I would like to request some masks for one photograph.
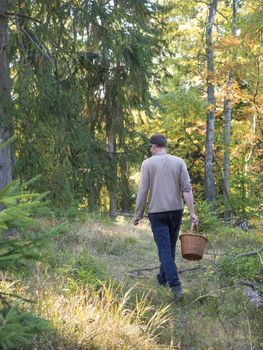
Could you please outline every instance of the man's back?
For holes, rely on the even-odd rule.
[[[182,192],[191,192],[191,187],[190,180],[185,163],[181,158],[164,153],[157,154],[146,160],[142,164],[142,171],[140,188],[137,199],[137,205],[138,211],[145,203],[145,194],[149,189],[149,196],[148,200],[149,206],[149,213],[153,213],[171,211],[182,209],[184,206],[182,196]]]

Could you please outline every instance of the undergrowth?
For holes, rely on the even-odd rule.
[[[246,232],[219,224],[211,230],[211,220],[207,221],[205,232],[210,241],[204,259],[199,262],[189,262],[181,259],[178,243],[177,260],[179,269],[190,271],[180,274],[185,293],[185,300],[181,303],[174,304],[168,288],[156,288],[155,279],[159,260],[147,220],[135,228],[127,221],[116,223],[99,219],[94,216],[69,224],[67,232],[54,238],[43,252],[44,259],[31,267],[30,271],[14,275],[11,283],[7,275],[2,278],[1,289],[10,294],[18,294],[37,302],[35,303],[19,300],[19,308],[25,312],[47,322],[46,329],[34,337],[33,341],[20,349],[52,350],[147,349],[179,349],[186,350],[219,349],[261,349],[263,340],[261,330],[263,326],[262,322],[261,311],[249,302],[244,295],[239,281],[245,279],[257,282],[262,294],[262,254],[235,259],[236,255],[255,249],[261,244],[261,240],[255,232]],[[57,225],[57,220],[39,221],[39,234],[50,226]]]

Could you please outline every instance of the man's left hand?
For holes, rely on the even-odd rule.
[[[132,222],[134,225],[138,225],[140,221],[140,219],[133,217]]]

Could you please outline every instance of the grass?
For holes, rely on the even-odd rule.
[[[88,217],[85,221],[69,225],[69,230],[54,241],[45,253],[45,259],[34,267],[33,274],[21,274],[19,282],[15,276],[13,281],[9,281],[10,277],[2,277],[1,290],[26,296],[38,301],[36,305],[19,301],[23,307],[50,322],[51,327],[46,336],[36,337],[28,349],[43,350],[114,349],[180,349],[184,350],[221,349],[263,349],[263,339],[262,334],[263,324],[262,311],[249,303],[244,295],[239,280],[243,278],[255,280],[262,287],[262,256],[243,258],[231,265],[225,259],[224,253],[233,254],[245,250],[253,250],[262,243],[262,235],[255,231],[244,232],[236,228],[230,228],[217,224],[213,231],[207,233],[210,242],[203,260],[199,262],[190,262],[182,259],[178,242],[177,257],[177,266],[181,270],[197,267],[199,269],[186,272],[180,274],[186,296],[184,302],[174,303],[168,288],[156,288],[155,277],[158,270],[158,257],[148,222],[144,221],[137,227],[122,219],[115,223]],[[55,224],[48,221],[39,221],[39,231]]]
[[[65,291],[63,293],[52,290],[41,289],[38,295],[41,301],[38,306],[40,315],[51,321],[54,328],[60,336],[60,342],[54,341],[57,347],[68,349],[151,349],[158,348],[154,345],[155,335],[158,331],[169,319],[167,315],[167,307],[154,310],[147,302],[145,298],[138,300],[134,308],[130,306],[130,299],[131,289],[125,292],[121,290],[118,291],[118,297],[116,297],[116,290],[111,286],[102,285],[101,289],[97,291],[81,288],[72,293]],[[152,316],[146,321],[142,321],[147,313],[152,313]]]

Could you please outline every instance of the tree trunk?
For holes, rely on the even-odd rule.
[[[109,47],[109,43],[103,37],[102,42],[102,60],[105,71],[104,74],[104,91],[105,97],[104,115],[106,123],[106,134],[108,145],[108,151],[110,162],[110,169],[111,173],[108,177],[107,186],[109,194],[110,203],[109,214],[111,218],[115,219],[117,216],[117,175],[116,152],[116,135],[114,129],[114,123],[116,119],[117,113],[116,102],[111,90],[112,88],[111,83],[109,55],[110,50]],[[107,28],[107,23],[102,15],[101,18],[102,27]],[[100,4],[102,7],[106,4],[105,0],[101,0]]]
[[[121,156],[120,161],[121,178],[122,196],[121,204],[122,206],[122,212],[125,213],[129,213],[130,211],[130,192],[128,176],[127,159],[124,149],[124,152]],[[125,144],[124,140],[121,140],[120,145],[120,146],[123,150]]]
[[[231,102],[232,98],[232,93],[233,95],[232,89],[234,78],[234,72],[232,68],[229,73],[229,78],[228,78],[226,98],[225,100],[224,109],[225,122],[224,127],[224,146],[225,150],[224,151],[224,194],[225,202],[227,203],[229,202],[230,184],[230,154],[231,132],[232,106]],[[236,37],[236,32],[237,10],[237,0],[233,0],[232,5],[232,33],[233,37]],[[224,214],[225,220],[230,220],[231,216],[231,209],[227,207]],[[236,53],[233,54],[233,61],[237,60],[236,59]]]
[[[224,197],[227,201],[229,197],[230,185],[230,147],[231,135],[230,137],[231,129],[231,122],[232,110],[230,96],[229,96],[225,99],[224,114],[225,121],[224,128],[224,149],[225,147],[224,156]]]
[[[93,184],[93,188],[90,187],[92,186],[88,186],[86,190],[88,194],[88,210],[91,212],[95,212],[99,210],[100,206],[100,189],[99,191],[98,186],[95,181],[95,180],[96,179],[92,180]]]
[[[206,138],[205,161],[205,178],[206,200],[210,202],[214,201],[216,197],[215,183],[213,171],[212,167],[213,163],[213,145],[214,139],[215,107],[214,86],[213,82],[214,66],[214,62],[212,42],[212,33],[213,25],[216,13],[218,0],[213,0],[209,6],[209,11],[208,22],[206,30],[206,55],[208,71],[208,83],[207,98],[208,104],[207,121]]]
[[[110,173],[108,177],[107,185],[109,193],[110,204],[109,213],[110,217],[114,219],[117,217],[117,172],[116,149],[116,134],[114,129],[117,115],[118,111],[116,105],[116,101],[113,101],[110,95],[109,82],[105,83],[105,108],[106,130],[108,146],[108,151],[110,163]]]
[[[100,195],[101,185],[99,180],[98,179],[98,175],[95,176],[96,171],[94,167],[92,174],[88,173],[89,174],[85,173],[84,177],[84,181],[88,195],[88,210],[92,212],[99,211],[100,207]],[[93,141],[93,143],[96,138],[95,134],[95,130],[96,112],[94,107],[94,114],[93,117],[91,116],[90,127],[90,132],[92,135]],[[91,119],[93,118],[94,116],[94,120]]]
[[[110,203],[109,214],[111,218],[115,219],[117,216],[117,203],[116,184],[117,174],[116,159],[115,155],[116,151],[116,143],[115,136],[111,128],[108,132],[108,150],[111,163],[111,167],[112,171],[111,177],[108,188],[109,190]]]
[[[10,82],[9,75],[9,70],[7,60],[7,38],[8,20],[5,14],[7,11],[7,4],[6,0],[0,0],[0,142],[3,143],[10,137],[9,133],[10,123],[7,116],[5,115],[6,105],[10,101],[9,82]],[[11,173],[12,169],[12,163],[11,158],[10,147],[8,146],[0,151],[0,190],[4,188],[12,179]]]
[[[230,182],[230,147],[231,135],[230,137],[231,129],[231,117],[232,113],[231,100],[229,95],[225,100],[224,107],[224,117],[225,121],[224,128],[224,162],[223,177],[224,187],[223,189],[225,202],[224,217],[225,221],[229,221],[231,218],[231,210],[229,206],[229,202]],[[228,84],[228,88],[230,87],[231,81],[229,80]]]

